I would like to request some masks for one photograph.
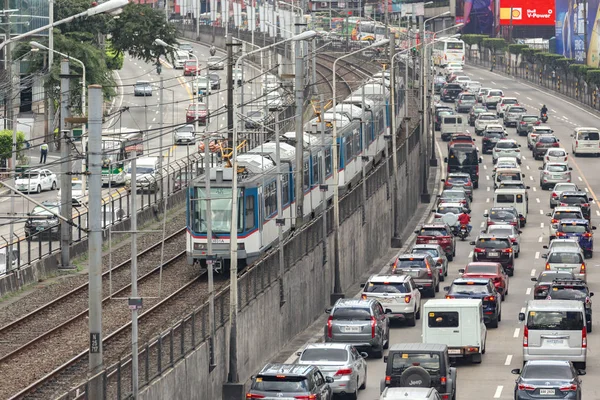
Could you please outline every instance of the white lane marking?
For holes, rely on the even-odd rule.
[[[513,92],[517,95],[520,95],[520,93],[518,92]]]
[[[531,293],[531,289],[532,291],[531,287],[528,287],[526,291],[526,295],[530,295]]]
[[[504,366],[509,366],[511,363],[512,359],[512,355],[507,355]]]
[[[471,251],[468,256],[469,259],[471,259],[473,255],[473,251]]]
[[[570,119],[569,118],[565,116],[562,116],[562,118],[564,118],[566,120]]]
[[[533,176],[531,176],[529,177],[532,182],[534,180],[533,177]]]
[[[483,228],[484,228],[485,224],[485,222],[481,222],[480,227]]]
[[[579,181],[583,181],[581,177],[579,175],[578,177]]]
[[[526,160],[528,159],[524,156],[522,156],[522,160]]]
[[[155,114],[159,114],[159,111],[156,111]]]
[[[540,255],[540,252],[536,252],[535,255],[535,259],[539,259]]]
[[[488,211],[486,208],[484,211],[484,214],[487,214],[488,212]]]
[[[489,180],[490,180],[490,177],[486,175],[486,179]]]
[[[600,216],[600,211],[598,210],[596,210],[597,217],[598,216]]]
[[[530,168],[529,164],[528,166],[527,164],[526,169],[529,170]]]
[[[149,125],[148,128],[149,131],[152,127],[152,125]]]
[[[486,203],[489,203],[490,202],[490,198],[486,198]]]
[[[540,223],[540,228],[544,228],[544,223]]]
[[[531,272],[531,274],[530,274],[532,277],[536,275],[536,269],[532,269]]]
[[[533,187],[533,191],[537,191],[536,187]]]
[[[589,192],[588,188],[586,187],[583,189],[587,192]]]
[[[525,97],[529,100],[531,101],[533,100],[529,97]]]
[[[484,164],[483,169],[487,169],[487,166],[485,165]]]
[[[514,338],[518,338],[519,337],[520,329],[521,328],[515,328],[515,330],[513,336]]]
[[[495,85],[497,84],[493,81],[489,81],[494,85]]]
[[[536,198],[536,202],[539,203],[540,203],[540,199],[538,198]]]
[[[540,244],[543,240],[543,238],[541,235],[538,239],[538,241]]]
[[[500,398],[502,393],[503,387],[504,386],[500,385],[498,386],[497,387],[494,396],[495,400],[496,399]]]
[[[542,209],[540,209],[540,214],[543,215],[544,213]],[[543,224],[542,224],[543,225]],[[543,227],[543,226],[542,226]]]
[[[488,187],[486,188],[488,192],[490,191],[490,187]]]
[[[153,117],[152,122],[155,122],[156,120],[156,118],[154,118]]]
[[[520,311],[521,313],[525,313],[526,309],[525,307],[522,307]]]

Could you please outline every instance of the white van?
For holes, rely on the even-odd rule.
[[[190,59],[189,54],[188,52],[184,51],[176,51],[174,55],[174,68],[177,69],[183,69],[184,67],[185,62],[189,60]]]
[[[501,182],[506,181],[522,181],[525,176],[521,171],[520,167],[515,168],[502,168],[497,170],[493,173],[494,181],[494,189],[498,188]]]
[[[486,347],[487,330],[484,322],[482,304],[481,299],[433,299],[427,301],[423,306],[423,323],[422,332],[423,343],[447,344],[448,348],[448,353],[451,358],[464,358],[469,357],[473,363],[481,363]]]
[[[583,302],[576,300],[528,300],[525,313],[519,313],[519,320],[525,323],[523,330],[523,362],[531,360],[564,360],[580,364],[577,368],[585,369],[587,356],[587,335],[585,311]]]
[[[446,141],[450,140],[452,134],[457,133],[464,132],[463,117],[458,115],[449,115],[442,117],[441,127],[440,132],[441,130],[441,136],[442,140]]]
[[[1,275],[5,274],[8,270],[7,265],[9,260],[8,259],[7,247],[5,247],[0,249],[0,275]],[[12,254],[13,254],[12,264],[12,268],[11,269],[15,268],[18,264],[19,254],[18,250],[13,248]]]
[[[573,138],[572,145],[572,154],[576,157],[581,154],[593,154],[597,156],[600,155],[600,132],[597,128],[589,127],[576,127],[571,137]]]
[[[157,192],[161,186],[159,184],[161,177],[159,170],[159,157],[141,157],[136,160],[136,186],[138,191],[149,191],[153,193]],[[126,168],[126,187],[130,188],[131,186],[132,171],[130,163]]]
[[[500,188],[495,190],[494,195],[494,207],[515,207],[519,214],[520,220],[520,226],[523,227],[526,225],[528,212],[528,198],[526,189],[516,188]]]

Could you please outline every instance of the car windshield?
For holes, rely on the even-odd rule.
[[[76,183],[72,183],[72,190],[82,190],[82,183],[80,182],[74,182]]]
[[[376,282],[370,281],[365,287],[365,292],[372,293],[408,293],[409,289],[405,283],[393,282]]]
[[[191,66],[195,67],[196,65],[196,61],[194,60],[187,60],[189,61],[185,61],[185,66],[191,67],[189,66]]]
[[[502,132],[495,132],[487,131],[485,135],[485,137],[492,138],[500,138],[504,137],[504,133]]]
[[[468,265],[465,271],[465,273],[470,274],[474,273],[475,274],[497,274],[497,266],[493,265]]]
[[[548,272],[544,272],[539,275],[537,281],[541,283],[546,282],[551,282],[556,279],[573,279],[573,274],[569,272],[554,272],[556,273]]]
[[[328,348],[313,348],[304,350],[300,358],[301,361],[312,361],[316,362],[320,361],[339,362],[346,362],[348,359],[348,351],[344,349]]]
[[[370,320],[371,316],[370,309],[366,308],[356,308],[343,307],[334,309],[333,318],[335,320]]]
[[[31,214],[36,215],[40,215],[44,216],[45,215],[47,216],[56,214],[60,214],[60,210],[58,206],[54,205],[46,205],[47,210],[40,206],[38,206],[34,207],[31,213]]]
[[[546,171],[551,172],[564,172],[568,171],[568,169],[566,165],[556,164],[550,164],[546,166]]]
[[[396,265],[397,269],[419,269],[426,268],[426,264],[424,260],[422,259],[402,259],[398,261]]]
[[[559,220],[566,219],[582,219],[583,217],[581,212],[579,211],[556,211],[554,214],[553,219]]]
[[[527,320],[527,328],[531,330],[577,330],[582,331],[584,324],[582,312],[574,311],[530,311]]]
[[[309,390],[307,381],[305,377],[287,377],[279,375],[276,376],[258,375],[252,384],[252,389],[257,391],[272,392],[276,392],[280,393],[285,392],[306,392]]]
[[[408,353],[394,352],[391,360],[392,368],[392,372],[395,374],[401,374],[406,369],[412,366],[419,366],[427,370],[430,374],[435,375],[439,374],[440,368],[440,359],[438,354],[420,353]]]
[[[28,179],[35,180],[39,179],[39,174],[37,173],[32,173],[30,174],[24,174],[20,176],[20,179]]]
[[[509,248],[509,242],[506,240],[500,240],[496,238],[480,238],[476,243],[476,247],[478,248],[497,249],[504,249]]]
[[[218,62],[222,59],[221,58],[217,56],[212,56],[214,57],[209,57],[208,62]]]
[[[583,286],[552,286],[552,288],[549,292],[549,296],[553,299],[558,300],[585,300],[588,296],[587,287]]]
[[[581,264],[583,261],[582,257],[579,253],[573,252],[553,252],[548,255],[547,261],[548,263],[567,264]]]
[[[150,85],[150,83],[148,82],[137,82],[136,85],[138,87],[149,87]]]
[[[514,142],[512,142],[506,141],[508,142],[499,142],[496,144],[496,148],[509,149],[513,149],[518,148],[518,144]]]
[[[485,294],[490,293],[487,283],[471,282],[466,282],[464,283],[453,283],[450,288],[448,294],[465,294],[469,295],[476,294]]]
[[[431,255],[434,259],[435,258],[439,257],[439,251],[433,248],[413,248],[412,250],[412,254],[416,254],[423,253]]]
[[[524,367],[521,377],[527,379],[556,380],[569,380],[573,378],[573,374],[569,365],[567,364],[558,365],[538,364],[529,364]]]

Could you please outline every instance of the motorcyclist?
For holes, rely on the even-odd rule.
[[[470,224],[470,222],[471,218],[469,214],[464,211],[460,214],[458,218],[458,220],[461,226],[466,225],[468,230],[469,235],[470,234],[472,227]]]
[[[543,115],[547,114],[548,109],[547,108],[544,103],[540,111],[540,116],[545,116]]]
[[[216,49],[214,45],[210,47],[209,52],[211,56],[214,56],[216,53]]]

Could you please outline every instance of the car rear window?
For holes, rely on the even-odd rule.
[[[565,156],[565,151],[563,150],[548,150],[547,155],[553,157],[561,157]]]
[[[496,235],[503,235],[510,236],[514,234],[514,232],[512,228],[513,227],[509,225],[507,226],[501,226],[493,225],[488,228],[488,233],[492,233]]]
[[[371,316],[370,309],[366,308],[357,308],[343,307],[339,307],[334,310],[333,317],[334,320],[370,320]]]
[[[465,184],[469,182],[469,178],[467,177],[449,177],[447,180],[448,183],[455,184]]]
[[[572,378],[573,374],[569,365],[550,365],[546,364],[540,365],[532,364],[528,364],[523,368],[522,376],[527,379],[531,379],[552,380],[556,379],[559,380],[563,380]]]
[[[491,96],[501,96],[503,95],[502,91],[495,90],[491,90],[487,93]]]
[[[415,254],[423,253],[428,254],[435,258],[439,257],[439,253],[436,249],[430,248],[425,249],[421,248],[414,248],[413,250],[412,248],[412,253]]]
[[[554,284],[549,292],[550,299],[563,300],[585,300],[588,295],[586,286],[554,286]]]
[[[480,115],[479,119],[482,120],[495,120],[496,118],[494,116],[490,115]]]
[[[365,287],[365,292],[372,293],[407,293],[410,291],[408,285],[404,283],[388,282],[374,282],[370,281]]]
[[[459,316],[458,312],[452,311],[443,311],[441,312],[429,312],[427,318],[428,316],[428,326],[432,328],[453,328],[459,326]]]
[[[490,131],[486,132],[485,137],[492,138],[500,138],[504,137],[504,134],[501,132],[488,132]]]
[[[348,357],[348,353],[345,349],[325,348],[310,348],[305,350],[302,354],[300,358],[303,361],[316,361],[343,362],[347,361]]]
[[[581,330],[584,325],[583,316],[581,312],[575,311],[529,311],[527,322],[527,328],[531,330]]]
[[[554,164],[550,164],[546,166],[546,170],[549,172],[564,172],[568,171],[568,169],[566,165]]]
[[[555,279],[559,279],[563,278],[568,279],[573,279],[573,274],[569,272],[551,272],[549,273],[541,273],[539,277],[538,278],[538,282],[551,282]]]
[[[558,140],[554,137],[550,136],[539,136],[538,138],[538,142],[543,143],[556,143],[557,141]]]
[[[595,141],[600,140],[600,135],[598,132],[592,131],[590,132],[579,132],[579,140],[593,140]]]
[[[425,260],[421,258],[417,258],[413,259],[401,259],[397,261],[396,265],[397,269],[412,269],[427,268],[427,266]]]
[[[581,204],[588,203],[588,199],[584,197],[575,195],[563,195],[561,198],[561,202],[567,203],[570,204]]]
[[[515,99],[505,99],[503,102],[504,105],[509,104],[516,104],[519,102]]]
[[[435,237],[442,236],[448,236],[448,231],[444,228],[422,228],[420,231],[419,235],[422,236],[437,236]]]
[[[512,173],[498,172],[497,176],[497,180],[500,181],[511,180],[516,181],[520,181],[521,179],[521,174],[517,172]]]
[[[588,232],[589,230],[588,226],[583,224],[564,223],[559,225],[559,231],[566,233],[573,233],[580,234]]]
[[[440,359],[438,354],[422,353],[408,353],[394,352],[391,358],[392,373],[397,374],[401,374],[406,369],[412,366],[419,366],[427,370],[430,374],[434,375],[439,374],[440,366]]]
[[[535,122],[539,119],[538,118],[537,116],[524,116],[520,119],[523,121],[528,122]]]
[[[499,211],[491,211],[488,217],[492,220],[511,220],[515,218],[515,214],[514,214],[509,211],[501,210],[497,210]]]
[[[513,149],[518,148],[518,144],[514,142],[498,142],[496,145],[497,148],[508,149]]]
[[[548,255],[547,262],[550,263],[573,264],[578,264],[583,262],[582,256],[578,253],[572,252],[553,252]]]
[[[442,207],[438,207],[437,212],[439,214],[445,214],[449,213],[460,214],[462,213],[462,209],[458,207],[454,207],[440,206]]]
[[[448,294],[464,294],[468,295],[477,294],[485,294],[490,293],[487,283],[473,282],[468,282],[462,283],[453,283],[450,288]]]
[[[570,212],[564,211],[558,211],[554,213],[553,219],[559,220],[566,219],[579,219],[583,218],[582,213],[579,211],[568,211]]]
[[[279,376],[260,375],[255,378],[251,388],[258,391],[273,392],[305,392],[309,390],[306,377],[277,375]]]
[[[526,112],[525,108],[519,107],[512,107],[509,109],[509,113],[522,113]]]
[[[509,248],[509,240],[507,239],[489,238],[481,238],[477,241],[476,246],[477,248],[498,249],[502,249]]]
[[[464,95],[460,98],[463,100],[471,101],[475,101],[476,100],[475,95]]]
[[[466,269],[465,273],[486,274],[496,274],[497,272],[497,267],[492,265],[469,265]]]

